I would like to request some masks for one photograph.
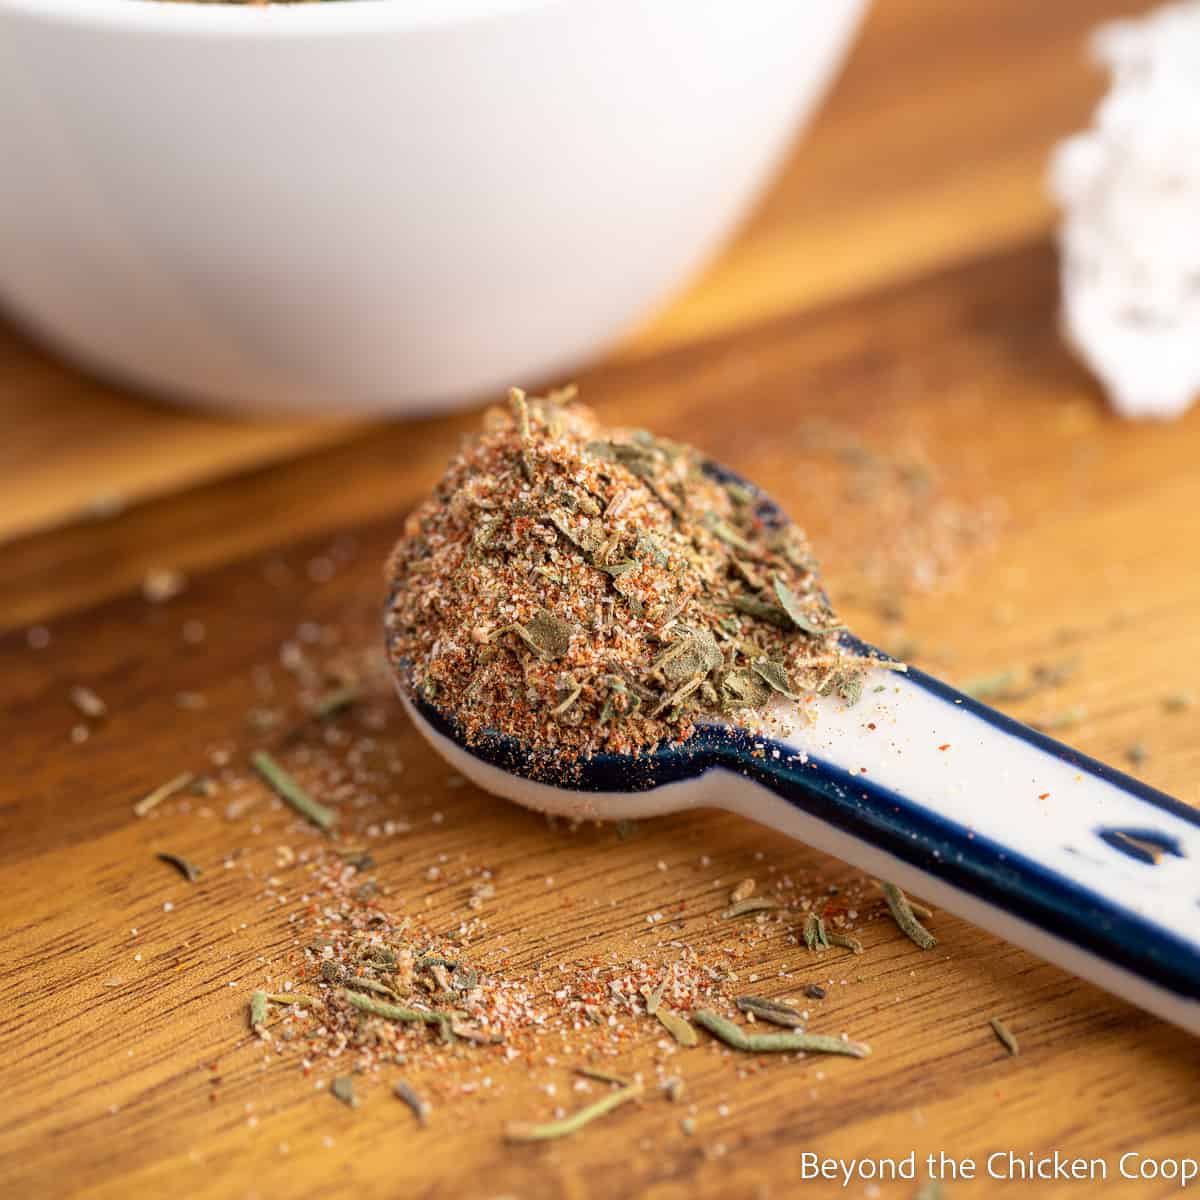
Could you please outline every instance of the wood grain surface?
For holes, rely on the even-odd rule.
[[[138,821],[130,804],[164,779],[227,755],[236,770],[266,735],[246,724],[258,681],[300,631],[329,630],[354,648],[376,639],[382,559],[405,511],[424,493],[476,416],[285,437],[184,416],[87,385],[7,336],[0,354],[6,420],[26,448],[111,419],[112,442],[71,452],[72,500],[43,482],[63,474],[0,445],[5,510],[25,505],[0,559],[0,696],[6,755],[0,802],[0,1187],[5,1195],[71,1196],[606,1198],[913,1196],[917,1183],[804,1182],[802,1151],[843,1159],[943,1152],[981,1162],[994,1151],[1100,1157],[1197,1155],[1198,1056],[1191,1038],[942,912],[934,916],[939,947],[924,955],[900,935],[854,870],[747,822],[711,812],[664,818],[627,830],[550,823],[455,783],[391,705],[377,702],[376,744],[405,765],[394,784],[345,811],[354,831],[393,818],[411,831],[371,841],[389,903],[448,934],[464,920],[471,879],[487,868],[497,886],[471,950],[480,965],[546,988],[560,964],[674,961],[680,943],[770,995],[795,995],[806,981],[829,988],[813,1027],[870,1041],[871,1059],[788,1062],[738,1057],[710,1042],[676,1051],[645,1018],[634,1020],[613,1069],[653,1077],[656,1062],[687,1080],[682,1106],[651,1093],[566,1142],[507,1146],[503,1122],[576,1105],[568,1069],[596,1052],[588,1033],[525,1047],[515,1063],[487,1047],[419,1068],[412,1081],[436,1100],[425,1130],[379,1085],[354,1112],[317,1093],[292,1060],[265,1052],[244,1025],[248,991],[295,960],[297,932],[261,888],[282,843],[301,852],[319,837],[247,783],[241,815],[194,797]],[[830,589],[854,627],[951,680],[1070,664],[1059,685],[1007,706],[1025,720],[1076,719],[1063,737],[1120,766],[1140,744],[1139,776],[1192,804],[1200,804],[1200,708],[1167,702],[1194,689],[1200,653],[1200,413],[1164,428],[1115,421],[1055,334],[1056,273],[1039,188],[1044,146],[1085,112],[1095,83],[1079,65],[1081,31],[1116,6],[1091,3],[881,3],[836,97],[757,218],[708,277],[620,354],[580,375],[584,394],[608,419],[688,439],[760,482],[806,525],[825,557]],[[859,896],[863,956],[809,955],[786,920],[753,935],[718,919],[733,883],[748,876]],[[914,529],[931,532],[942,515],[958,571],[939,588],[911,587],[874,568]],[[936,481],[927,512],[885,512],[854,465],[917,455]],[[1111,1182],[947,1183],[945,1197],[1170,1196],[1176,1185]],[[188,585],[166,604],[143,599],[140,582],[156,566],[184,569]],[[82,499],[111,490],[133,501],[107,520],[71,519]],[[84,721],[68,698],[75,685],[92,687],[110,708],[104,721]],[[144,498],[131,466],[139,446],[169,462]],[[205,868],[190,885],[154,859],[169,849]],[[1021,1055],[1008,1058],[987,1026],[997,1014],[1019,1035]],[[335,728],[362,733],[364,714],[352,711]],[[204,707],[179,707],[178,693],[203,695]],[[326,736],[305,726],[299,750]]]

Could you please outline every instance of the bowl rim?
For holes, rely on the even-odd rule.
[[[0,0],[0,18],[12,14],[42,23],[153,35],[216,35],[227,38],[278,39],[317,34],[328,35],[380,32],[399,33],[434,28],[456,28],[526,11],[560,6],[565,0],[331,0],[313,3],[205,3],[189,0]]]

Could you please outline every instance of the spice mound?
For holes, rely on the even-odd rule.
[[[818,569],[805,536],[750,487],[713,467],[697,450],[638,431],[604,430],[569,390],[538,399],[513,389],[507,407],[488,411],[483,429],[450,464],[431,497],[409,516],[389,565],[388,651],[393,665],[412,692],[455,721],[468,743],[496,734],[519,739],[542,764],[604,752],[634,754],[687,738],[704,719],[762,728],[779,697],[796,700],[831,691],[856,700],[863,663],[839,644],[839,625],[820,587]]]

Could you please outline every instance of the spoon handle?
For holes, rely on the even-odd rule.
[[[870,671],[861,701],[853,706],[825,697],[813,722],[798,718],[788,738],[732,747],[721,765],[737,769],[736,783],[725,770],[708,774],[709,800],[795,837],[904,887],[1180,1026],[1200,1034],[1200,812],[981,704],[917,670],[902,675],[881,669]]]

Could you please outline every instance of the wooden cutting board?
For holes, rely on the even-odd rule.
[[[0,1173],[6,1195],[617,1197],[912,1196],[918,1184],[805,1181],[803,1152],[842,1160],[943,1152],[955,1160],[1058,1152],[1106,1161],[1109,1183],[1009,1183],[1013,1196],[1170,1195],[1174,1185],[1118,1181],[1118,1157],[1196,1155],[1197,1054],[1192,1039],[942,912],[933,918],[940,945],[923,954],[897,932],[856,871],[731,816],[695,812],[626,829],[551,824],[458,784],[382,701],[375,742],[405,767],[392,786],[346,811],[356,830],[390,819],[409,831],[372,840],[377,876],[393,902],[447,935],[470,915],[471,884],[485,868],[496,885],[471,950],[483,967],[545,987],[559,965],[674,962],[680,944],[768,995],[793,995],[805,981],[828,987],[818,1019],[873,1044],[868,1060],[743,1060],[709,1043],[676,1052],[645,1019],[630,1019],[614,1069],[652,1079],[658,1062],[687,1081],[681,1105],[651,1093],[565,1142],[507,1146],[503,1122],[578,1105],[569,1069],[591,1053],[589,1034],[529,1046],[511,1063],[492,1047],[416,1076],[436,1104],[425,1130],[379,1085],[354,1112],[316,1091],[291,1058],[266,1053],[244,1027],[248,991],[296,954],[290,907],[267,899],[261,880],[276,871],[284,891],[304,885],[276,848],[303,852],[318,839],[248,782],[241,812],[191,796],[139,821],[132,801],[182,771],[207,771],[277,736],[247,721],[265,667],[278,677],[281,645],[334,631],[352,647],[375,639],[383,557],[403,515],[429,487],[475,416],[373,428],[247,427],[160,410],[79,379],[7,333],[0,348],[4,421],[0,664],[6,768],[0,788]],[[1189,803],[1200,803],[1200,708],[1187,706],[1200,658],[1200,415],[1163,428],[1118,423],[1055,335],[1056,271],[1040,183],[1046,146],[1085,115],[1098,83],[1080,65],[1082,31],[1117,6],[1098,3],[880,3],[834,99],[755,220],[703,282],[580,385],[606,419],[687,439],[764,484],[825,546],[830,587],[856,629],[954,680],[1044,666],[1062,679],[1008,708],[1024,719],[1058,722],[1084,751],[1127,767]],[[719,919],[731,886],[746,877],[808,894],[857,896],[861,957],[809,955],[785,919],[752,936]],[[917,449],[938,482],[929,509],[882,513],[854,467]],[[871,572],[914,529],[952,551],[958,578],[927,592]],[[188,576],[179,596],[153,604],[139,590],[148,571],[166,566]],[[109,707],[103,720],[83,717],[69,699],[74,686],[91,687]],[[987,1178],[945,1185],[950,1200],[1008,1194]],[[154,859],[168,849],[205,868],[192,885]],[[1021,1056],[1008,1058],[987,1026],[997,1014],[1019,1035]],[[124,511],[83,518],[90,497],[123,495]],[[327,731],[308,725],[288,753],[318,745]]]

